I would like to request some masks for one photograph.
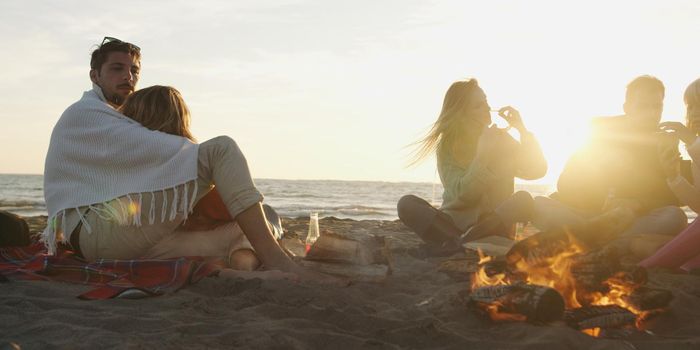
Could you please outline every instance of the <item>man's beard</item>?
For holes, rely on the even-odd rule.
[[[117,93],[113,93],[109,94],[106,92],[104,88],[97,83],[95,84],[99,87],[108,103],[109,103],[117,107],[120,107],[124,102],[127,96],[123,96]],[[133,89],[132,87],[129,93],[129,94],[133,93]],[[121,85],[116,88],[119,88],[125,86],[124,84]]]
[[[124,102],[126,98],[125,97],[118,94],[114,94],[110,95],[112,96],[106,97],[108,101],[117,106],[121,106]]]

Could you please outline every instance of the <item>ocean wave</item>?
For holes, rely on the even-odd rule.
[[[45,207],[45,204],[43,200],[20,199],[0,199],[0,207]]]
[[[328,196],[326,195],[319,195],[304,193],[295,193],[283,192],[279,193],[269,192],[264,192],[264,196],[266,197],[275,198],[325,198]]]
[[[317,212],[320,217],[329,217],[367,219],[376,219],[391,220],[395,219],[397,215],[395,207],[382,207],[359,205],[350,205],[305,207],[298,206],[278,207],[272,205],[282,216],[293,217],[308,217],[310,212]]]

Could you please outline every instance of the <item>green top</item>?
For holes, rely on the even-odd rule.
[[[530,180],[538,179],[545,175],[547,168],[547,164],[538,142],[534,136],[529,131],[522,134],[520,143],[504,131],[502,144],[512,144],[504,154],[491,155],[485,162],[473,161],[476,151],[476,147],[471,147],[469,161],[466,167],[459,164],[452,154],[451,142],[447,142],[439,146],[437,152],[437,166],[441,181],[444,187],[443,200],[441,210],[451,216],[457,227],[465,231],[476,222],[479,216],[493,210],[499,204],[512,195],[514,191],[514,177]],[[492,166],[496,162],[503,162],[498,173],[491,170]]]

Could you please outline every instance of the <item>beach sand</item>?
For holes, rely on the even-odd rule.
[[[321,230],[352,234],[373,234],[389,238],[394,265],[392,274],[381,283],[353,283],[348,288],[287,281],[214,277],[206,278],[173,294],[137,300],[116,299],[97,301],[79,300],[76,296],[92,287],[55,282],[17,281],[0,284],[0,349],[9,348],[11,341],[24,349],[188,348],[339,349],[371,348],[376,349],[414,348],[525,349],[700,349],[700,276],[670,274],[651,270],[649,284],[672,290],[675,297],[669,311],[647,324],[652,333],[636,332],[619,339],[594,338],[561,324],[537,325],[526,323],[494,323],[464,303],[463,296],[470,283],[462,276],[450,276],[438,270],[440,263],[449,258],[422,258],[415,253],[420,241],[398,221],[359,221],[325,218],[320,221]],[[290,240],[305,236],[308,218],[283,218]],[[35,232],[43,228],[45,217],[27,218]],[[499,250],[497,242],[486,246]],[[476,254],[464,258],[476,262]]]

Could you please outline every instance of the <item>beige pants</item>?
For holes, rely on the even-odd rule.
[[[169,258],[183,256],[209,256],[226,258],[237,249],[253,249],[236,223],[224,225],[210,231],[189,232],[178,229],[186,216],[179,208],[174,219],[170,220],[169,215],[162,221],[161,214],[163,206],[169,214],[175,198],[175,190],[170,190],[141,194],[141,226],[120,224],[118,219],[108,218],[93,211],[89,211],[86,217],[90,232],[83,226],[80,232],[80,248],[85,258],[89,261],[101,259]],[[198,161],[198,177],[196,182],[177,187],[180,194],[187,185],[187,192],[192,193],[197,185],[197,194],[195,202],[202,198],[215,184],[232,217],[236,217],[239,213],[264,199],[253,183],[244,155],[230,137],[221,136],[204,142],[199,146]],[[130,204],[127,198],[121,197],[109,203],[114,207],[126,206]],[[153,204],[157,217],[154,223],[149,222],[150,209]]]

